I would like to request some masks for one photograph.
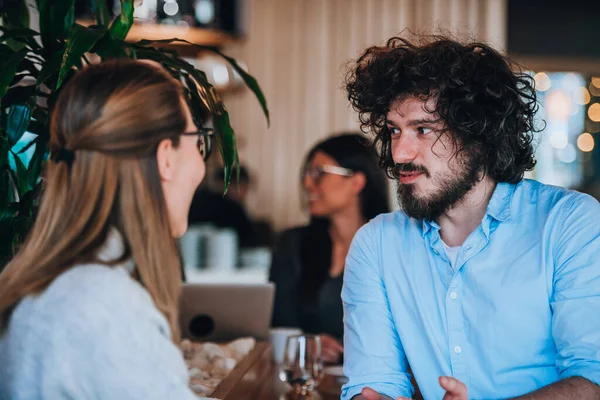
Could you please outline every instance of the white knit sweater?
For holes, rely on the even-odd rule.
[[[131,277],[132,262],[110,268],[103,265],[79,265],[62,274],[40,295],[26,297],[15,308],[7,328],[0,338],[0,399],[22,400],[51,399],[198,399],[189,388],[187,369],[180,351],[171,341],[168,323],[154,305],[149,293]],[[103,260],[117,259],[122,253],[122,240],[117,232],[113,231],[100,253]]]

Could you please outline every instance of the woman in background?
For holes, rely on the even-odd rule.
[[[0,276],[0,399],[198,399],[188,387],[187,369],[178,346],[178,301],[180,289],[180,265],[175,239],[186,231],[189,207],[194,193],[205,173],[204,159],[210,150],[210,131],[195,126],[181,86],[157,64],[128,61],[113,61],[87,67],[72,78],[61,93],[52,114],[50,145],[53,159],[48,163],[39,213],[24,246]]]
[[[276,292],[272,326],[298,327],[308,333],[321,334],[323,357],[326,362],[333,363],[339,362],[343,349],[341,342],[343,335],[343,309],[340,297],[346,256],[353,237],[360,227],[379,214],[389,211],[388,201],[387,178],[377,164],[375,152],[364,136],[359,134],[342,134],[322,141],[310,150],[306,158],[302,176],[302,181],[311,218],[309,225],[288,230],[282,234],[274,254],[269,279],[276,284]]]

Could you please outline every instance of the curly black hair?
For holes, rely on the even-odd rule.
[[[533,142],[533,133],[538,131],[533,120],[538,106],[532,78],[513,62],[486,44],[478,42],[463,44],[443,36],[422,36],[418,45],[401,37],[390,38],[385,46],[374,46],[367,49],[351,67],[346,77],[346,88],[350,102],[359,115],[362,131],[375,133],[380,165],[391,178],[397,178],[397,170],[391,154],[391,137],[386,125],[386,117],[393,103],[409,96],[416,96],[425,101],[431,96],[436,100],[435,110],[426,110],[438,115],[457,146],[456,156],[462,152],[467,152],[485,174],[498,182],[516,183],[522,180],[525,172],[535,166]]]

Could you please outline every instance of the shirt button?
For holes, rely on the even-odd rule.
[[[465,250],[469,251],[471,249],[471,245],[467,245],[465,248]]]
[[[455,346],[454,348],[454,352],[458,354],[462,352],[462,350],[460,346]]]
[[[455,292],[451,292],[450,294],[450,298],[454,300],[455,299],[457,298],[457,293]]]

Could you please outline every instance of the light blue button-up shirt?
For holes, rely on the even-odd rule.
[[[411,397],[413,389],[407,369],[409,364],[425,399],[441,399],[444,394],[438,383],[438,376],[452,376],[467,384],[470,398],[481,399],[505,398],[525,394],[567,377],[582,376],[600,385],[600,204],[590,196],[528,180],[515,185],[503,183],[497,185],[481,223],[468,237],[460,248],[454,269],[445,253],[437,223],[412,219],[401,212],[381,215],[359,230],[348,254],[342,294],[345,316],[344,371],[349,380],[343,389],[342,400],[350,399],[366,386],[394,398],[401,396]]]

